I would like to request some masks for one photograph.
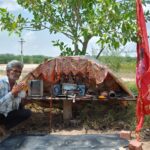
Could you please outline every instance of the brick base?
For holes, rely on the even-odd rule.
[[[143,150],[142,147],[142,143],[141,143],[136,140],[131,140],[129,144],[129,150]]]

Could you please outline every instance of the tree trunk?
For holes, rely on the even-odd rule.
[[[79,50],[77,42],[74,44],[74,47],[75,55],[78,55],[79,51],[78,53]]]
[[[92,36],[87,36],[89,37],[86,37],[83,43],[82,51],[82,55],[85,55],[87,50],[88,43]]]

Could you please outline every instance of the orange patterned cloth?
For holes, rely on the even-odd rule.
[[[102,83],[107,75],[108,71],[107,68],[102,65],[97,61],[93,59],[89,58],[88,58],[85,56],[68,56],[66,57],[58,57],[50,60],[41,64],[36,68],[32,72],[32,76],[39,77],[40,75],[42,79],[51,84],[55,84],[57,81],[61,79],[61,77],[63,74],[68,75],[71,73],[74,75],[80,74],[81,75],[86,76],[89,81],[87,82],[95,82],[95,84],[99,84]],[[30,75],[25,79],[31,78]]]

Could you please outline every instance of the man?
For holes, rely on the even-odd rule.
[[[17,84],[17,80],[18,80],[20,76],[22,71],[23,65],[22,63],[16,60],[13,60],[9,62],[6,67],[6,76],[0,78],[0,130],[1,134],[4,134],[4,128],[1,127],[5,127],[6,129],[7,130],[15,126],[29,117],[30,117],[31,113],[31,111],[26,109],[21,108],[21,98],[25,97],[25,92],[23,92],[23,89],[25,85],[23,82],[21,82]]]

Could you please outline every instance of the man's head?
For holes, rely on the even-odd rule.
[[[7,75],[9,79],[9,80],[14,81],[18,80],[21,74],[23,66],[23,63],[17,60],[13,60],[9,62],[8,63],[6,67]]]

